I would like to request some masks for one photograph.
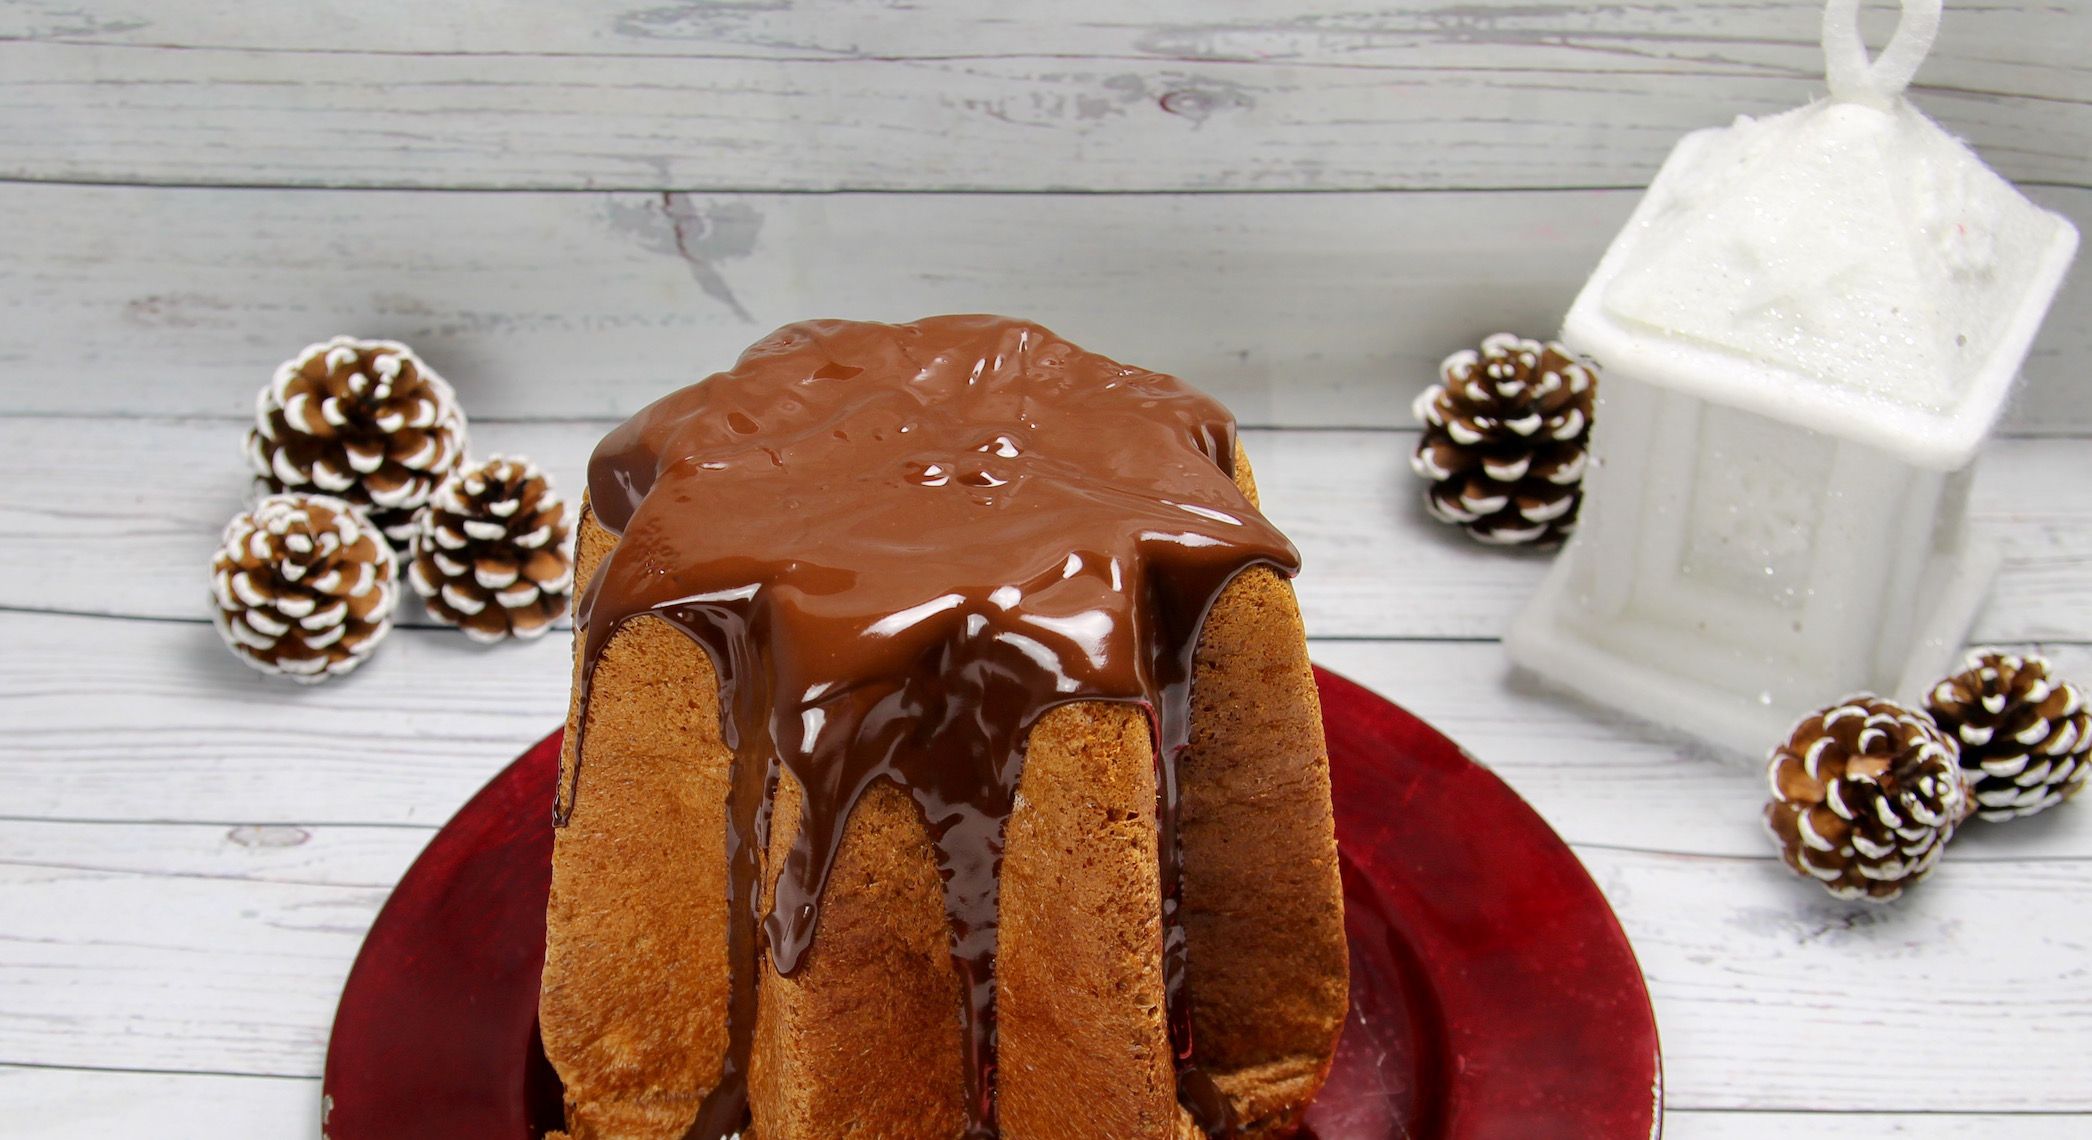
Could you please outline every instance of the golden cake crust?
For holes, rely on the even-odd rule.
[[[725,806],[731,755],[721,739],[716,675],[702,648],[661,620],[644,617],[620,629],[598,665],[599,684],[589,708],[589,787],[555,837],[540,1023],[544,1044],[566,1087],[569,1133],[576,1139],[682,1136],[705,1090],[717,1081],[727,1044]],[[577,554],[582,573],[589,573],[615,540],[585,516]],[[569,713],[561,786],[571,774],[582,711],[578,695]]]
[[[659,618],[643,614],[617,633],[599,659],[588,710],[586,787],[556,838],[541,1018],[546,1051],[565,1083],[571,1140],[679,1140],[720,1071],[727,1044],[726,798],[733,758],[721,735],[716,673],[698,644]],[[1199,1061],[1234,1104],[1248,1137],[1287,1134],[1326,1073],[1346,1008],[1346,960],[1320,715],[1293,588],[1281,575],[1257,566],[1231,582],[1209,613],[1194,660],[1192,747],[1180,764],[1183,922],[1190,950],[1188,992]],[[1201,1134],[1177,1103],[1164,1000],[1155,764],[1148,720],[1135,705],[1090,701],[1052,707],[1033,727],[1005,842],[997,975],[999,1131],[1011,1140],[1191,1140]],[[894,785],[870,790],[848,818],[816,939],[796,974],[780,977],[763,956],[748,1097],[763,1140],[821,1140],[841,1136],[949,1140],[964,1131],[959,992],[930,836],[914,804]],[[789,777],[778,788],[764,883],[773,880],[801,802]],[[584,508],[577,557],[584,582],[615,540]],[[577,687],[561,781],[572,775],[581,699]],[[1238,450],[1235,480],[1254,503],[1254,477]]]

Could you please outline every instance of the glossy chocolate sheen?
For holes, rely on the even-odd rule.
[[[622,622],[641,614],[658,614],[703,645],[719,673],[724,726],[737,765],[727,808],[733,986],[726,1071],[688,1136],[716,1140],[743,1127],[759,946],[782,974],[795,971],[816,935],[824,885],[853,805],[876,780],[892,780],[914,799],[934,841],[962,994],[969,1138],[994,1136],[996,918],[1002,845],[1031,725],[1052,706],[1081,699],[1140,703],[1155,731],[1166,987],[1183,1099],[1209,1133],[1229,1130],[1223,1103],[1196,1067],[1188,1034],[1183,933],[1177,920],[1176,759],[1187,743],[1191,656],[1204,616],[1225,585],[1251,564],[1295,570],[1296,550],[1246,499],[1232,478],[1235,426],[1223,407],[1179,380],[1086,353],[1035,324],[988,316],[947,316],[900,326],[824,320],[785,327],[750,348],[735,367],[654,403],[604,439],[590,463],[590,501],[596,520],[620,538],[581,598],[583,702],[594,663]],[[757,914],[771,797],[783,772],[804,788],[804,808],[768,914]],[[555,813],[562,822],[582,787],[580,742]]]

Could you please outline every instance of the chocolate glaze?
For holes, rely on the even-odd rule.
[[[799,968],[815,936],[825,883],[853,805],[879,779],[900,785],[918,806],[934,843],[962,996],[968,1138],[994,1136],[996,922],[1002,845],[1032,724],[1055,705],[1088,699],[1140,704],[1154,732],[1168,1016],[1183,1102],[1210,1134],[1233,1130],[1225,1100],[1196,1067],[1189,1027],[1183,930],[1178,920],[1177,759],[1188,742],[1191,657],[1206,611],[1236,573],[1258,563],[1293,572],[1298,555],[1232,482],[1235,426],[1223,407],[1175,378],[1122,365],[1076,348],[1033,323],[959,315],[898,326],[824,320],[785,327],[750,348],[734,368],[662,399],[608,435],[591,459],[589,497],[596,521],[620,537],[580,600],[583,703],[599,655],[623,621],[650,612],[680,628],[706,650],[718,671],[726,741],[737,757],[728,810],[732,991],[726,1069],[686,1136],[718,1140],[743,1127],[760,945],[782,975]],[[771,797],[785,773],[803,789],[801,816],[766,914],[760,914]],[[562,824],[580,791],[583,745],[577,739],[571,773],[554,811]]]

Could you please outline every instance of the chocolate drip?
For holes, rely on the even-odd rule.
[[[1234,424],[1219,405],[1177,380],[1080,351],[1036,325],[989,317],[940,317],[898,326],[829,321],[788,326],[751,348],[736,366],[654,404],[607,437],[590,463],[590,500],[597,522],[620,537],[580,601],[583,706],[598,657],[620,624],[644,612],[662,616],[703,646],[718,671],[727,742],[735,754],[727,839],[733,971],[726,1067],[685,1140],[718,1140],[743,1127],[760,943],[781,975],[798,970],[815,937],[825,885],[853,805],[881,779],[911,796],[933,839],[963,1003],[967,1137],[995,1137],[995,962],[1001,853],[1031,727],[1053,706],[1081,700],[1137,702],[1154,729],[1168,1020],[1185,1102],[1209,1133],[1231,1130],[1225,1101],[1193,1063],[1179,899],[1177,762],[1188,742],[1191,658],[1205,614],[1230,580],[1251,564],[1294,569],[1296,552],[1233,484]],[[759,915],[770,801],[782,773],[800,786],[802,810],[767,913]],[[580,790],[581,740],[555,816],[563,822]]]

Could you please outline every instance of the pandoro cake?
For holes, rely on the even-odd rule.
[[[1084,352],[1034,323],[955,315],[896,325],[821,320],[785,327],[751,347],[733,368],[663,398],[612,432],[593,455],[581,523],[574,693],[561,769],[540,1018],[544,1047],[563,1084],[571,1140],[891,1140],[1275,1137],[1291,1134],[1327,1072],[1347,1006],[1347,959],[1320,713],[1291,578],[1297,551],[1258,511],[1251,471],[1226,410],[1182,381]]]

